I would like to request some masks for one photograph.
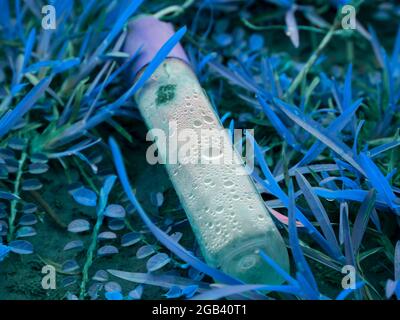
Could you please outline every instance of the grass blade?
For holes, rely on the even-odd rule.
[[[277,106],[293,121],[305,130],[311,134],[339,155],[356,169],[363,174],[365,173],[362,168],[355,159],[355,156],[350,148],[342,142],[335,138],[331,137],[328,131],[320,126],[320,124],[303,114],[298,109],[293,107],[286,103],[278,99],[274,99]]]
[[[326,211],[321,202],[317,196],[314,192],[309,182],[305,178],[305,177],[298,172],[296,172],[296,180],[301,189],[306,200],[310,208],[317,220],[328,242],[330,243],[332,251],[336,252],[337,256],[341,255],[340,249],[333,229],[330,221]]]
[[[368,193],[363,202],[359,210],[354,223],[352,234],[352,244],[354,252],[358,252],[360,246],[367,227],[368,222],[370,218],[371,213],[374,208],[375,201],[376,197],[376,193],[375,189],[371,189]]]
[[[305,259],[300,247],[298,238],[297,229],[295,222],[295,203],[293,185],[292,180],[290,180],[289,185],[289,205],[288,209],[289,213],[289,241],[292,252],[297,268],[297,272],[303,275],[309,285],[312,289],[314,295],[318,296],[318,288],[315,279],[309,266]]]
[[[42,95],[48,87],[52,79],[52,78],[48,77],[43,79],[35,86],[31,90],[17,105],[12,111],[4,115],[0,120],[0,137],[4,136],[30,109]]]

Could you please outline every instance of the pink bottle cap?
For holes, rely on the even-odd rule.
[[[163,45],[175,32],[171,23],[163,22],[151,16],[142,16],[130,22],[128,35],[125,42],[124,51],[132,56],[140,48],[139,54],[138,58],[134,61],[132,69],[133,73],[133,77],[135,77],[139,71],[149,63]],[[179,42],[170,52],[167,56],[178,58],[188,63],[188,57]]]

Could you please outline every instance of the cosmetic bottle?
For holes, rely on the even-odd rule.
[[[278,284],[284,280],[260,257],[259,250],[263,251],[284,269],[288,270],[288,255],[284,242],[251,178],[242,161],[242,157],[232,143],[229,135],[223,127],[208,98],[191,67],[182,46],[178,43],[135,96],[135,101],[146,124],[151,133],[149,138],[156,140],[158,162],[164,163],[169,176],[192,228],[204,258],[207,263],[247,283],[268,284]],[[158,20],[150,16],[143,16],[131,22],[124,50],[132,55],[140,48],[140,54],[133,67],[133,78],[137,79],[160,48],[174,33],[172,25]]]

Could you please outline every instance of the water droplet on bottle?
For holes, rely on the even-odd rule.
[[[204,115],[204,122],[208,124],[212,124],[214,121],[212,117],[206,115],[205,117]]]
[[[227,188],[232,188],[234,185],[235,184],[231,181],[229,180],[224,182],[224,186]]]
[[[223,206],[219,206],[216,208],[216,212],[220,214],[221,213],[224,211],[224,207]]]
[[[197,119],[193,121],[193,126],[196,128],[200,128],[202,126],[202,122],[199,120]]]

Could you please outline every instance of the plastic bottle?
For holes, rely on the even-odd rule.
[[[221,269],[228,274],[238,278],[247,283],[277,284],[282,282],[280,276],[263,261],[258,252],[263,250],[284,269],[288,270],[288,256],[284,242],[269,214],[265,205],[253,182],[247,173],[243,164],[239,161],[240,156],[232,145],[210,102],[190,66],[182,48],[178,45],[171,51],[170,56],[158,68],[142,88],[135,94],[135,99],[148,128],[160,130],[166,134],[168,148],[164,148],[166,142],[158,139],[157,144],[160,158],[164,160],[167,171],[197,239],[203,256],[208,264]],[[132,54],[142,45],[143,54],[133,68],[134,73],[139,74],[161,46],[173,33],[173,26],[150,17],[144,17],[133,21],[130,25],[130,30],[125,47],[126,51]],[[179,134],[185,129],[191,129],[195,134],[193,141],[179,139]],[[221,159],[227,158],[226,147],[227,140],[235,161],[226,161]],[[185,145],[189,155],[178,153]],[[158,45],[152,41],[152,35],[157,35]],[[171,152],[178,151],[177,157],[169,156]],[[220,140],[221,132],[226,139]],[[147,42],[153,43],[146,49]],[[144,39],[142,43],[137,39]],[[212,150],[207,149],[212,145]]]

